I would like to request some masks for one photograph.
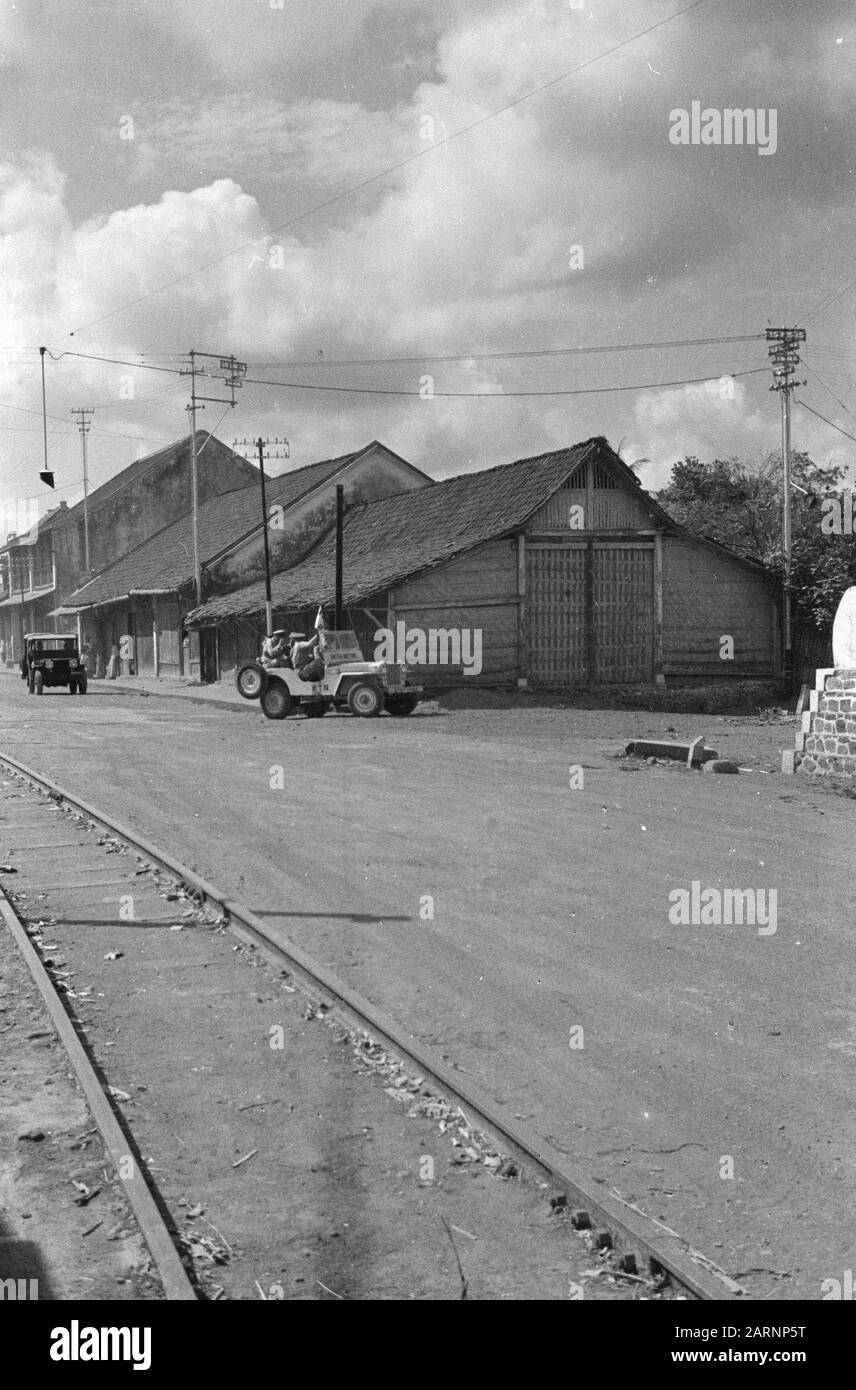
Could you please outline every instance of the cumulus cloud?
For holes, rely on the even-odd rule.
[[[233,352],[271,379],[417,392],[387,397],[246,388],[234,431],[289,434],[296,464],[379,437],[437,475],[499,462],[602,432],[653,461],[645,480],[659,487],[676,457],[761,452],[776,446],[779,420],[766,377],[739,379],[731,396],[721,394],[720,375],[765,363],[764,343],[669,353],[321,369],[331,359],[466,352],[710,336],[794,319],[793,301],[808,308],[845,275],[835,268],[850,144],[841,137],[846,104],[825,86],[856,31],[850,11],[833,2],[809,28],[801,6],[784,8],[782,29],[770,30],[753,11],[725,32],[701,9],[491,119],[489,113],[668,14],[668,4],[611,0],[582,12],[554,0],[443,0],[432,9],[410,2],[269,5],[151,1],[142,18],[135,7],[117,7],[148,61],[111,86],[100,67],[85,134],[96,154],[85,170],[57,125],[53,141],[0,169],[0,266],[15,343],[123,357],[198,349]],[[95,474],[113,472],[122,460],[98,428],[167,440],[184,432],[183,382],[135,371],[133,400],[119,398],[124,369],[67,357],[49,370],[53,412],[61,416],[84,395],[102,407],[92,439]],[[779,106],[779,153],[763,161],[750,149],[677,149],[668,142],[669,109],[695,99]],[[15,30],[15,62],[32,66],[40,43],[64,74],[82,44],[71,2],[52,26]],[[705,376],[701,386],[561,398],[510,394]],[[40,402],[32,364],[7,358],[2,398],[33,410]],[[821,457],[849,445],[805,411],[798,424]],[[120,60],[121,32],[106,5],[104,51]],[[502,391],[503,401],[444,400],[442,391]],[[411,161],[354,196],[347,188],[404,159]],[[133,114],[135,140],[119,141],[118,117]],[[423,373],[436,377],[433,402],[417,395]],[[61,448],[73,467],[74,435]],[[805,142],[825,128],[810,157]],[[330,77],[351,67],[353,83]]]

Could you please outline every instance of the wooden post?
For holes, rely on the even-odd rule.
[[[656,683],[665,684],[664,663],[663,615],[663,552],[662,533],[658,531],[654,538],[654,589],[655,611],[654,636],[654,678]]]
[[[343,545],[344,485],[338,484],[336,488],[336,523],[335,546],[335,630],[342,630]]]
[[[584,611],[586,666],[586,682],[591,685],[595,683],[597,671],[597,643],[595,599],[594,473],[594,464],[590,456],[586,461],[585,482],[586,495],[584,525],[587,535],[584,588]]]
[[[527,633],[527,622],[528,618],[527,605],[526,570],[526,533],[520,532],[517,538],[517,685],[519,689],[527,689],[529,671]]]

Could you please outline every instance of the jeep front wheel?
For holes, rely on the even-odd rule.
[[[419,702],[419,696],[415,694],[391,694],[386,696],[385,705],[387,713],[393,716],[407,716],[413,713]]]
[[[384,696],[380,689],[376,686],[367,682],[357,682],[350,689],[347,696],[347,702],[350,712],[355,716],[368,718],[378,716],[384,708]]]
[[[265,669],[257,662],[250,662],[240,667],[237,674],[236,681],[238,692],[244,698],[250,700],[260,699],[263,695],[268,683],[268,675]]]
[[[275,680],[268,683],[261,697],[261,707],[266,718],[276,720],[285,719],[290,712],[292,707],[292,698],[287,686],[279,680]]]
[[[43,674],[40,670],[34,671],[33,680],[33,686],[34,692],[37,696],[41,696],[43,694],[44,686],[44,679]]]

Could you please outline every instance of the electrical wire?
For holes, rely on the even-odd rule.
[[[802,316],[802,324],[804,325],[817,315],[821,310],[827,307],[838,298],[842,296],[856,285],[856,278],[853,278],[838,289],[834,290],[823,298],[808,315]]]
[[[270,233],[279,233],[367,188],[440,148],[444,148],[456,140],[523,103],[580,73],[701,6],[710,0],[693,0],[689,4],[570,69],[528,91],[443,138],[272,228]],[[257,244],[260,238],[245,242],[154,289],[132,299],[69,332],[68,336],[75,336],[147,300]]]
[[[636,343],[484,352],[478,351],[453,354],[425,354],[414,356],[399,356],[357,359],[330,359],[321,357],[311,360],[250,361],[250,365],[257,367],[320,367],[331,366],[410,365],[426,362],[451,362],[520,359],[649,350],[654,349],[683,348],[764,340],[765,335],[760,333],[686,340],[665,340]]]
[[[846,437],[856,442],[856,435],[851,434],[826,417],[802,400],[798,400],[795,404],[806,409],[812,414],[837,431]]]
[[[819,382],[827,392],[847,414],[856,420],[856,415],[837,395],[827,384],[814,367],[810,366],[804,356],[803,358],[803,364]]]
[[[407,397],[419,397],[423,399],[446,398],[470,398],[504,400],[528,397],[556,397],[614,393],[657,389],[703,383],[727,377],[734,378],[768,372],[768,366],[740,371],[712,374],[702,377],[669,381],[590,388],[567,388],[550,390],[516,391],[447,392],[433,390],[426,396],[421,390],[411,390],[341,386],[248,378],[243,379],[246,384],[287,388],[296,390],[371,395]]]

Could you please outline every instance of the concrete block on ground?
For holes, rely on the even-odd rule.
[[[781,770],[783,774],[790,775],[795,773],[797,765],[797,754],[796,750],[784,750],[782,754],[782,765]]]
[[[689,766],[691,762],[696,765],[717,757],[717,751],[704,747],[704,735],[688,744],[645,739],[637,739],[626,744],[625,754],[643,758],[664,758],[683,762]]]

